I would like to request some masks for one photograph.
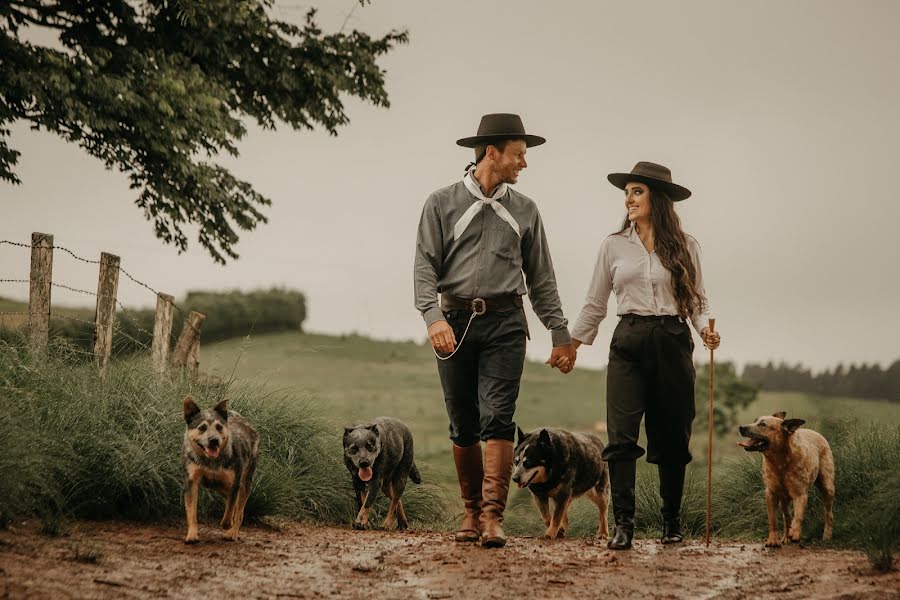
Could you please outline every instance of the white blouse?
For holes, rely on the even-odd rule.
[[[631,230],[608,236],[601,245],[586,300],[572,331],[572,338],[588,345],[592,344],[597,334],[600,323],[606,317],[608,300],[611,291],[615,291],[617,302],[617,314],[658,315],[678,315],[678,308],[674,295],[670,272],[663,266],[656,252],[648,253],[632,224]],[[698,333],[708,326],[710,311],[703,283],[698,242],[688,234],[688,249],[696,269],[698,288],[701,298],[701,306],[699,311],[690,316],[694,328]]]

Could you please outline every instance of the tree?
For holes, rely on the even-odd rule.
[[[408,39],[407,32],[393,30],[379,39],[357,31],[326,34],[316,25],[314,8],[307,13],[302,27],[273,19],[269,13],[275,0],[4,0],[0,6],[0,177],[13,184],[21,183],[13,170],[20,154],[9,145],[10,123],[22,119],[75,143],[107,166],[126,173],[133,189],[139,190],[136,203],[154,226],[157,237],[183,251],[187,248],[186,224],[199,226],[198,240],[219,264],[236,257],[237,229],[250,230],[267,219],[260,210],[272,202],[225,169],[206,160],[224,151],[237,157],[236,142],[246,133],[242,117],[254,118],[261,127],[271,129],[280,121],[300,130],[323,126],[331,135],[348,122],[341,96],[356,96],[377,106],[389,106],[378,58]],[[57,32],[59,48],[38,46],[26,40],[32,27]]]
[[[757,397],[759,386],[743,379],[737,375],[734,365],[730,362],[715,363],[715,382],[713,409],[713,430],[719,437],[736,433],[738,413],[752,403]],[[710,369],[708,363],[696,366],[695,396],[696,416],[692,426],[696,435],[707,432],[709,415],[709,381]]]

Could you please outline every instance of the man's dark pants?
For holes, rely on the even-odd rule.
[[[450,439],[459,447],[471,446],[481,440],[499,439],[513,441],[515,433],[514,413],[525,357],[527,326],[524,310],[520,308],[511,311],[489,312],[475,317],[457,353],[448,360],[438,360],[438,369],[450,423]],[[459,344],[471,315],[471,311],[449,311],[445,316]]]

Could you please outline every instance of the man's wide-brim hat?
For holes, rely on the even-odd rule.
[[[486,114],[481,119],[476,136],[468,137],[457,140],[458,145],[471,148],[481,145],[486,145],[508,139],[523,139],[528,147],[538,146],[546,142],[545,138],[535,135],[527,134],[521,119],[519,115],[506,113]]]
[[[630,173],[613,173],[608,175],[608,180],[615,186],[624,190],[627,183],[632,182],[642,182],[652,188],[659,189],[667,193],[673,201],[681,201],[691,196],[691,191],[683,186],[673,183],[670,169],[654,163],[641,161],[637,163]]]

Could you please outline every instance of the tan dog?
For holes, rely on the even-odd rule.
[[[807,505],[809,488],[815,482],[823,499],[825,510],[823,541],[832,537],[835,468],[831,449],[826,439],[816,431],[798,428],[806,422],[801,419],[785,419],[786,412],[777,412],[770,416],[759,417],[753,424],[739,426],[740,435],[750,439],[737,443],[747,451],[760,451],[764,457],[762,469],[768,515],[769,531],[766,547],[776,547],[783,543],[800,541],[802,523]],[[777,509],[780,504],[785,530],[784,535],[779,543],[778,534]],[[793,502],[793,518],[788,526],[788,501]]]

